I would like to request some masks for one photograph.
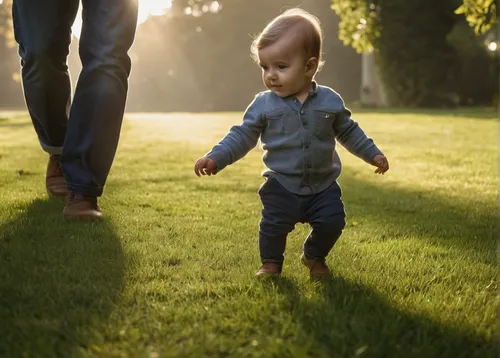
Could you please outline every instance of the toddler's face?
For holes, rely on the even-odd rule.
[[[307,64],[308,60],[298,44],[294,43],[292,36],[285,35],[276,42],[258,51],[259,63],[262,69],[262,73],[263,81],[266,87],[280,97],[286,97],[293,96],[300,97],[307,94],[311,89],[311,82],[312,80],[311,71],[308,71]]]

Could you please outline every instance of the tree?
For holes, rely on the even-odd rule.
[[[324,52],[326,64],[317,77],[318,81],[339,91],[347,102],[359,100],[361,58],[356,52],[342,43],[335,35],[339,19],[330,8],[330,0],[284,0],[280,1],[258,0],[173,0],[172,7],[164,16],[152,16],[138,26],[134,44],[130,51],[133,63],[127,105],[129,111],[214,111],[243,110],[256,93],[264,89],[259,68],[250,57],[250,46],[253,36],[257,35],[272,18],[288,8],[299,6],[319,16],[323,26],[325,35]],[[12,106],[14,101],[7,96],[14,92],[22,101],[20,84],[11,81],[12,73],[19,73],[19,58],[14,47],[6,51],[0,50],[0,57],[4,56],[5,60],[0,67],[0,106]],[[68,60],[72,79],[76,80],[81,67],[78,55],[78,41],[73,39]],[[4,38],[0,35],[0,48]]]
[[[484,80],[492,82],[481,86],[484,91],[478,91],[474,94],[483,98],[470,98],[470,90],[464,91],[462,78],[469,75],[465,70],[470,71],[474,69],[472,59],[482,59],[477,61],[477,73],[495,68],[493,56],[487,53],[485,46],[479,44],[485,40],[481,35],[477,37],[463,36],[461,40],[452,35],[456,27],[461,27],[465,20],[464,14],[470,24],[474,26],[477,34],[480,35],[489,30],[496,22],[496,6],[494,0],[351,0],[332,0],[332,8],[340,17],[339,36],[343,43],[350,46],[360,53],[374,52],[380,75],[387,91],[389,104],[399,106],[450,106],[455,104],[491,102],[493,95],[490,89],[496,88],[494,76],[489,76]]]
[[[260,70],[250,57],[250,45],[253,37],[275,16],[286,9],[300,5],[320,17],[326,34],[324,45],[326,65],[318,75],[318,82],[333,87],[341,93],[347,102],[359,99],[360,75],[360,58],[353,50],[345,46],[333,35],[338,25],[338,18],[329,8],[329,0],[283,0],[279,2],[266,0],[218,0],[222,11],[215,13],[207,12],[200,16],[185,16],[186,12],[192,15],[194,10],[186,11],[189,2],[185,0],[175,0],[172,16],[152,18],[139,26],[135,43],[130,53],[134,59],[128,103],[128,110],[153,111],[201,111],[242,110],[257,92],[264,90],[260,74]]]
[[[11,17],[12,0],[3,0],[3,2],[0,0],[0,36],[3,36],[6,40],[5,44],[11,47],[15,45],[14,37],[12,29],[12,15]]]
[[[464,14],[468,22],[474,29],[477,34],[484,34],[493,27],[496,23],[496,4],[495,0],[464,0],[463,4],[456,9],[455,13],[460,14]]]
[[[459,17],[454,12],[457,6],[457,0],[445,0],[441,1],[429,0],[332,0],[332,8],[341,18],[339,35],[344,43],[351,46],[358,52],[374,52],[376,57],[382,80],[385,86],[390,105],[410,107],[418,106],[422,107],[451,106],[457,102],[452,81],[456,74],[458,67],[455,50],[447,41],[447,36]]]
[[[172,10],[175,15],[181,14],[188,15],[195,17],[200,17],[205,14],[210,13],[215,13],[219,12],[222,7],[220,1],[224,2],[221,0],[217,1],[211,0],[173,0],[172,5]]]
[[[341,19],[339,26],[339,38],[345,45],[350,46],[359,53],[368,52],[372,52],[374,48],[374,44],[380,36],[381,31],[377,8],[376,0],[332,0],[332,8]]]

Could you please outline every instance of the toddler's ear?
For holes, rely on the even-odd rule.
[[[312,77],[317,71],[319,63],[318,59],[315,57],[310,57],[306,64],[306,73]]]

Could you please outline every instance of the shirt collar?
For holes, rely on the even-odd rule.
[[[316,81],[313,80],[311,84],[312,84],[312,89],[309,93],[310,96],[317,94],[318,87]]]
[[[312,88],[311,92],[310,90],[307,97],[305,101],[309,100],[311,98],[317,94],[318,90],[318,86],[316,81],[314,80],[311,82]],[[284,99],[287,100],[293,101],[297,98],[295,96],[291,96]],[[282,98],[278,96],[271,91],[273,94],[279,98]]]
[[[307,102],[317,94],[318,88],[316,81],[313,80],[311,83],[312,89],[308,94],[308,95],[305,101],[303,102],[305,103]]]

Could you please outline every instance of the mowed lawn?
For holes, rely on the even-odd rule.
[[[100,205],[108,218],[102,223],[67,222],[62,216],[63,201],[47,199],[44,187],[44,174],[47,157],[40,149],[30,122],[26,116],[0,119],[0,357],[420,357],[496,357],[497,260],[497,151],[498,125],[493,110],[447,112],[363,111],[354,116],[390,159],[391,169],[385,176],[373,175],[373,168],[342,149],[343,171],[340,179],[347,215],[347,228],[327,260],[333,272],[331,279],[321,283],[311,282],[299,258],[308,227],[300,223],[289,237],[283,275],[278,279],[255,279],[254,274],[260,264],[257,243],[261,206],[257,193],[262,181],[261,149],[256,148],[245,158],[214,177],[197,178],[192,171],[195,160],[209,150],[232,126],[241,121],[241,113],[129,115],[124,123],[120,146]]]

